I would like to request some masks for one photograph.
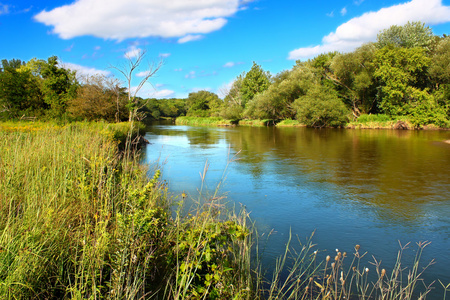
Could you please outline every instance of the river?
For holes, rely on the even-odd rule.
[[[213,192],[219,182],[223,181],[219,195],[226,195],[228,203],[236,206],[245,205],[261,234],[266,234],[273,230],[263,255],[268,264],[282,254],[290,232],[304,241],[314,231],[313,240],[324,255],[337,249],[351,253],[357,243],[368,253],[366,257],[382,260],[382,267],[391,268],[396,258],[399,246],[411,241],[410,252],[413,256],[418,241],[431,241],[430,245],[426,247],[422,259],[423,265],[434,259],[435,263],[426,270],[425,284],[439,279],[444,283],[450,283],[450,145],[443,142],[450,139],[450,131],[357,130],[261,127],[195,127],[161,124],[151,126],[146,136],[150,143],[145,150],[145,160],[150,164],[162,165],[163,179],[167,181],[173,195],[179,195],[184,191],[192,199],[197,199],[202,183],[200,173],[208,166],[204,188]],[[435,282],[434,287],[442,292],[439,282]],[[367,267],[374,268],[367,261]]]

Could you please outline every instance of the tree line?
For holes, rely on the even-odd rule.
[[[54,55],[46,61],[35,59],[25,62],[15,59],[2,61],[0,69],[0,119],[35,118],[59,118],[117,121],[129,119],[132,115],[141,120],[147,119],[172,118],[185,115],[200,117],[214,116],[232,120],[250,119],[297,120],[306,125],[314,127],[332,126],[339,127],[366,114],[382,114],[387,118],[406,117],[415,126],[434,124],[441,127],[450,127],[450,36],[435,36],[429,27],[420,22],[410,22],[403,26],[393,26],[380,32],[376,42],[367,43],[350,53],[328,52],[307,61],[297,61],[291,69],[272,75],[254,62],[250,70],[239,75],[227,91],[223,91],[224,99],[220,99],[217,94],[204,90],[190,93],[187,99],[144,99],[130,94],[130,88],[123,87],[117,78],[98,75],[78,77],[76,73],[61,66]],[[133,71],[140,61],[134,62],[130,61],[132,68],[126,71],[115,68],[125,74],[130,86]],[[159,65],[153,71],[159,70]]]
[[[342,126],[364,114],[383,114],[389,118],[406,117],[416,126],[432,124],[442,127],[449,127],[450,113],[450,37],[445,35],[441,37],[433,34],[430,28],[419,22],[410,22],[403,26],[393,26],[379,33],[375,42],[365,44],[352,52],[346,53],[331,52],[322,54],[305,62],[297,61],[293,68],[272,76],[255,63],[249,71],[240,75],[235,79],[222,103],[209,92],[202,91],[203,97],[197,93],[190,94],[187,103],[194,101],[194,105],[188,108],[188,115],[206,116],[220,116],[227,119],[271,119],[275,120],[296,119],[306,125],[315,127],[332,126]]]

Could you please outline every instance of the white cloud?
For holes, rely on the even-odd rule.
[[[176,72],[181,72],[184,70],[182,68],[178,68],[173,70]]]
[[[64,68],[72,70],[77,72],[77,75],[86,76],[98,75],[109,76],[111,75],[111,72],[103,70],[99,70],[94,68],[87,67],[71,63],[61,63],[61,64]]]
[[[178,42],[180,44],[188,42],[193,41],[199,40],[203,38],[203,35],[188,35],[184,37],[179,39]]]
[[[196,78],[196,74],[195,71],[190,71],[189,73],[185,75],[186,80],[187,79],[191,79]]]
[[[170,38],[209,33],[221,29],[227,22],[227,18],[233,16],[246,1],[242,2],[238,0],[173,0],[169,1],[153,0],[127,0],[108,0],[106,4],[105,0],[78,0],[71,4],[58,7],[49,11],[44,10],[34,17],[37,21],[53,27],[53,32],[62,38],[67,39],[79,36],[89,35],[107,39],[123,40],[129,38],[140,38],[154,36]]]
[[[135,47],[137,46],[131,46],[130,48],[124,55],[125,58],[129,58],[129,59],[138,57],[142,52],[143,50],[140,48]]]
[[[326,14],[326,16],[330,17],[334,17],[334,11],[331,12]]]
[[[364,1],[365,0],[355,0],[354,3],[354,4],[358,6],[362,4]]]
[[[137,73],[136,76],[139,77],[144,77],[150,74],[152,72],[150,71],[144,71]]]
[[[338,51],[345,52],[352,51],[366,42],[375,41],[378,33],[382,30],[394,25],[403,25],[410,21],[420,21],[429,24],[437,24],[450,22],[450,7],[442,5],[442,0],[413,0],[406,3],[380,9],[379,11],[366,13],[359,17],[354,18],[341,25],[333,32],[323,38],[321,45],[300,48],[290,52],[288,58],[291,59],[305,59],[313,57],[317,55],[331,51]]]
[[[159,57],[164,58],[166,58],[170,56],[172,54],[170,53],[161,53],[160,52]]]
[[[222,67],[226,68],[230,68],[236,65],[235,64],[234,62],[228,62]]]
[[[9,12],[9,6],[7,5],[3,5],[5,4],[0,3],[0,15],[4,14],[8,14]]]
[[[347,13],[347,8],[345,7],[343,8],[342,8],[340,12],[342,16],[345,16]]]
[[[175,92],[171,90],[167,89],[157,90],[153,95],[153,97],[158,98],[162,98],[173,97],[175,94]]]

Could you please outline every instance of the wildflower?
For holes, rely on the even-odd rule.
[[[385,276],[386,270],[384,269],[382,269],[381,274],[381,278],[383,278]]]
[[[357,252],[360,248],[360,245],[358,244],[356,246],[355,244],[355,249]]]
[[[329,254],[326,258],[326,262],[329,262],[330,258]]]
[[[369,272],[369,268],[365,268],[365,272],[368,273]]]

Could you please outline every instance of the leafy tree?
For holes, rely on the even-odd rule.
[[[45,107],[40,89],[38,84],[30,71],[20,69],[24,64],[19,60],[10,60],[12,61],[3,60],[0,75],[0,116],[4,118],[8,118],[29,117],[39,115]]]
[[[126,107],[127,100],[126,95],[123,90],[119,85],[118,80],[112,77],[107,77],[100,75],[92,75],[84,78],[82,86],[78,89],[77,96],[69,101],[67,110],[72,117],[80,119],[97,120],[101,119],[111,121],[118,121],[126,119],[128,114]]]
[[[187,100],[186,99],[187,114],[190,116],[206,117],[211,115],[211,113],[218,110],[221,105],[221,101],[218,96],[214,93],[208,91],[202,90],[203,91],[194,92],[190,93]]]
[[[337,127],[344,126],[348,121],[348,116],[349,112],[344,103],[339,98],[336,91],[329,87],[318,84],[314,84],[308,90],[306,94],[295,101],[294,104],[297,110],[297,119],[304,124],[311,127]]]
[[[254,61],[251,69],[245,76],[242,80],[240,91],[242,99],[241,102],[241,106],[244,108],[248,101],[252,100],[255,95],[264,91],[267,90],[270,84],[270,73],[266,72],[257,64]]]
[[[293,106],[294,101],[301,96],[306,94],[306,92],[311,85],[319,80],[312,67],[308,64],[297,64],[291,71],[287,72],[286,71],[276,76],[274,81],[267,90],[258,94],[248,103],[243,115],[248,118],[267,119],[287,119],[294,118],[296,114],[296,110]]]
[[[421,100],[423,97],[416,97],[420,91],[424,91],[427,86],[426,80],[427,76],[426,69],[431,60],[427,57],[423,48],[401,48],[390,45],[378,50],[375,55],[374,63],[376,68],[374,75],[381,80],[381,100],[379,104],[381,110],[388,115],[405,115],[411,112],[410,109],[413,103]]]
[[[333,57],[330,68],[332,72],[327,73],[328,78],[332,80],[338,87],[339,94],[351,108],[354,116],[357,117],[361,114],[376,113],[377,106],[376,105],[376,81],[373,77],[374,71],[374,66],[372,62],[374,58],[376,49],[374,44],[369,43],[360,47],[353,52],[342,54],[338,54]]]
[[[15,70],[19,69],[21,66],[25,65],[25,62],[23,62],[19,59],[12,59],[8,61],[7,59],[3,59],[1,62],[0,72],[3,72]]]
[[[41,89],[45,102],[50,108],[49,114],[53,117],[61,117],[66,111],[67,105],[70,100],[76,97],[76,92],[78,87],[78,83],[76,79],[75,72],[63,68],[58,66],[58,60],[56,56],[48,58],[47,62],[41,61],[39,62],[40,74],[43,80],[41,85]]]
[[[394,25],[380,32],[377,37],[377,47],[382,48],[389,45],[393,45],[397,47],[403,47],[408,48],[421,47],[427,49],[432,45],[434,37],[431,28],[427,26],[421,22],[409,22],[402,26]]]
[[[429,73],[431,77],[437,85],[442,84],[450,84],[450,37],[445,37],[440,40],[437,45],[432,55],[430,64]]]

